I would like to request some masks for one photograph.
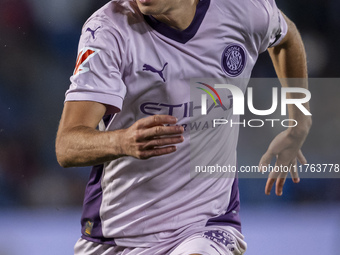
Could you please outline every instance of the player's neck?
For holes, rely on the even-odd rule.
[[[200,0],[194,0],[192,1],[184,1],[185,4],[182,5],[178,8],[171,11],[169,11],[169,13],[157,15],[153,15],[153,17],[162,22],[173,28],[180,30],[184,30],[189,27],[193,20],[196,12],[196,7],[199,1]]]

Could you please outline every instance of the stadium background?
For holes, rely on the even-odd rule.
[[[79,236],[81,206],[84,189],[89,172],[89,168],[73,169],[62,169],[56,162],[54,150],[54,140],[63,104],[64,94],[69,85],[69,78],[74,68],[80,31],[83,23],[92,12],[107,2],[103,0],[0,0],[0,201],[0,255],[9,255],[72,254],[73,245]],[[243,230],[249,245],[248,254],[276,255],[287,254],[337,254],[340,237],[340,179],[303,179],[299,185],[292,184],[290,180],[286,183],[283,197],[264,196],[265,179],[250,180],[240,179],[242,206]],[[311,1],[303,0],[277,0],[278,5],[296,24],[301,32],[307,51],[310,76],[322,78],[339,77],[340,41],[340,2],[336,0]],[[333,90],[321,85],[312,89],[312,95],[318,95],[318,101],[312,105],[314,124],[310,135],[304,147],[305,157],[317,163],[340,163],[339,154],[339,130],[340,125],[338,89]],[[240,153],[239,164],[256,164],[265,150],[274,133],[266,133],[256,137],[250,130],[244,129],[241,133],[239,148]],[[274,77],[274,72],[267,53],[261,55],[259,62],[254,71],[254,77]]]

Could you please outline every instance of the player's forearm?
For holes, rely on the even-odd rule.
[[[274,65],[277,75],[281,80],[282,87],[296,87],[308,89],[308,79],[306,55],[302,39],[294,23],[285,17],[288,24],[288,34],[281,44],[268,50]],[[308,134],[311,124],[311,117],[304,114],[294,105],[289,105],[288,108],[289,118],[297,121],[298,125],[290,130],[293,135],[301,136],[305,136]],[[290,98],[299,98],[304,95],[300,93],[292,93],[287,96]],[[309,106],[308,102],[302,105],[309,111]]]
[[[115,159],[121,156],[121,148],[119,145],[119,131],[113,131],[105,132],[83,126],[79,126],[66,131],[59,131],[56,140],[56,153],[59,164],[64,167],[74,167],[96,165]]]
[[[182,135],[184,131],[183,127],[177,125],[177,118],[167,115],[155,115],[140,119],[127,129],[123,129],[105,132],[96,130],[92,125],[88,126],[82,125],[72,125],[69,127],[66,123],[65,119],[70,119],[67,117],[63,117],[57,134],[56,145],[56,153],[59,164],[64,167],[69,167],[95,165],[116,159],[123,156],[131,156],[140,159],[147,159],[151,157],[160,156],[172,153],[176,151],[176,144],[182,143],[184,139]],[[66,108],[65,112],[69,112]],[[89,104],[85,103],[85,106]]]

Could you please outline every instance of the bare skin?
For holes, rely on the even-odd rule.
[[[179,30],[183,30],[187,28],[191,23],[194,17],[198,0],[170,0],[172,1],[166,0],[136,0],[137,4],[142,13],[146,15],[151,15],[160,21],[174,28]]]
[[[56,153],[59,164],[64,167],[86,166],[99,164],[116,159],[123,156],[131,156],[141,159],[146,159],[151,157],[164,155],[176,151],[176,144],[183,142],[183,127],[177,126],[164,126],[165,124],[176,125],[177,119],[173,117],[166,115],[151,116],[137,121],[130,128],[118,130],[102,132],[95,129],[104,115],[106,110],[105,106],[100,103],[85,101],[66,102],[64,108],[59,127],[56,140]]]
[[[295,120],[300,124],[293,128],[289,128],[276,136],[270,144],[268,149],[261,159],[259,165],[262,166],[269,165],[273,157],[276,157],[276,161],[275,165],[280,166],[293,166],[297,164],[297,160],[302,164],[306,164],[307,162],[301,151],[301,148],[308,134],[312,122],[310,116],[305,116],[299,109],[292,105],[289,105],[288,110],[289,118]],[[298,86],[304,88],[308,89],[307,74],[307,65],[305,51],[301,37],[293,22],[291,22],[286,16],[285,18],[288,24],[288,33],[278,46],[268,49],[271,58],[275,68],[278,77],[283,79],[281,81],[282,86],[287,87],[292,87],[297,85],[293,82],[290,82],[284,78],[304,78],[299,80]],[[281,173],[270,173],[265,188],[265,192],[268,196],[275,182],[276,182],[275,194],[279,196],[283,195],[283,187],[288,174],[283,172]],[[294,183],[300,182],[298,174],[291,171],[292,179]],[[308,109],[310,109],[308,103],[303,105]],[[297,97],[297,95],[291,94],[291,98]]]

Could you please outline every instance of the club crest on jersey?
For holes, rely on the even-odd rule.
[[[86,63],[100,51],[99,49],[88,47],[84,47],[79,53],[77,58],[76,65],[73,75],[75,76],[86,72],[89,71],[89,68],[84,66]]]
[[[235,44],[230,44],[224,49],[221,60],[221,64],[224,71],[227,75],[231,77],[235,77],[241,74],[245,67],[246,63],[246,54],[245,50],[241,45]]]

